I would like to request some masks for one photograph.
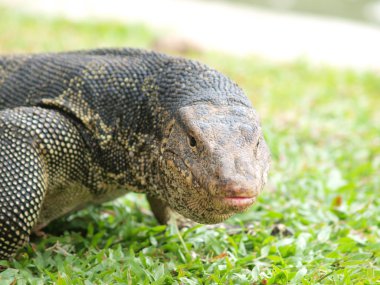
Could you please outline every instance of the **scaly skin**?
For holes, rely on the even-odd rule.
[[[220,73],[197,62],[146,51],[132,49],[108,50],[0,57],[0,259],[9,258],[27,241],[31,232],[42,228],[55,219],[69,212],[82,208],[91,203],[99,203],[113,199],[131,191],[146,193],[155,216],[162,223],[167,223],[173,211],[200,223],[218,223],[237,213],[246,209],[253,203],[265,184],[270,162],[269,151],[263,138],[257,115],[246,97],[238,86]]]

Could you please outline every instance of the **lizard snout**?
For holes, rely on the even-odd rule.
[[[214,189],[210,189],[215,196],[221,201],[222,205],[234,211],[239,212],[245,210],[255,202],[260,192],[260,181],[255,173],[255,168],[251,166],[251,165],[247,159],[238,159],[226,159],[215,169],[214,180]],[[232,160],[235,163],[231,163]]]
[[[257,170],[253,166],[252,160],[247,154],[247,157],[226,157],[220,161],[219,165],[214,171],[214,179],[217,186],[216,193],[214,194],[220,195],[224,197],[246,197],[250,198],[255,197],[259,194],[260,190],[260,182],[256,174]]]

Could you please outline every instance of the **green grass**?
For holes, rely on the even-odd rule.
[[[174,226],[159,226],[148,210],[144,196],[133,194],[99,207],[92,207],[54,223],[43,238],[34,238],[30,246],[20,252],[16,259],[9,262],[1,261],[0,284],[245,284],[380,284],[380,75],[373,73],[360,73],[323,67],[314,67],[304,62],[277,64],[253,58],[234,58],[216,54],[196,53],[189,55],[226,73],[244,88],[261,116],[264,132],[272,152],[273,162],[269,183],[256,205],[247,212],[230,219],[227,223],[233,227],[210,229],[202,225],[178,231]],[[136,46],[149,47],[157,36],[142,26],[126,26],[116,23],[73,23],[68,21],[27,16],[0,8],[0,52],[64,50],[105,46]],[[277,224],[285,225],[286,231],[276,235],[270,234]]]

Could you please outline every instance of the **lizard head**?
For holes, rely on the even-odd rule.
[[[186,217],[200,223],[219,223],[236,213],[242,212],[252,205],[261,191],[266,181],[270,162],[270,156],[268,148],[264,140],[255,111],[249,107],[238,105],[231,105],[217,106],[207,103],[204,103],[181,107],[167,128],[161,148],[161,164],[165,188],[164,198],[171,208]]]

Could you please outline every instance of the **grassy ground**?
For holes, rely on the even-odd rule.
[[[235,58],[214,54],[188,54],[226,73],[244,88],[261,116],[265,134],[273,155],[273,164],[269,184],[256,205],[246,213],[230,219],[227,223],[235,227],[208,229],[205,225],[179,231],[174,227],[159,226],[150,213],[143,196],[133,194],[97,208],[92,207],[53,224],[44,238],[34,238],[31,245],[20,252],[16,259],[9,262],[1,261],[0,284],[241,284],[380,284],[380,175],[380,76],[373,73],[358,73],[327,68],[316,68],[302,62],[280,65],[252,58]],[[72,23],[68,21],[25,16],[0,8],[0,52],[61,50],[107,46],[136,46],[149,47],[154,40],[154,34],[142,26],[126,26],[116,23]]]

